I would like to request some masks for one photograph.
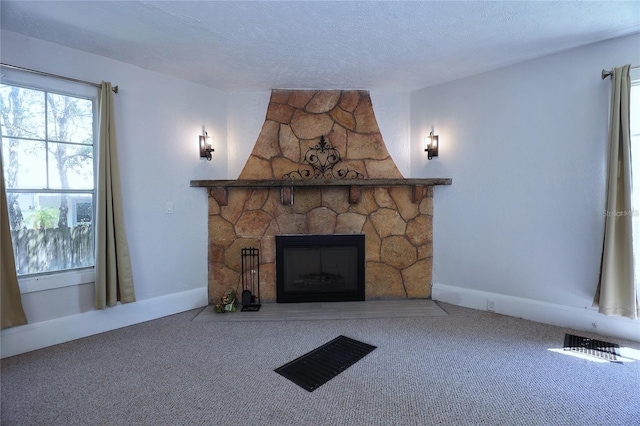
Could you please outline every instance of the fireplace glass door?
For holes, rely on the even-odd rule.
[[[299,236],[281,236],[276,238],[277,302],[349,301],[364,300],[364,235],[303,235]]]

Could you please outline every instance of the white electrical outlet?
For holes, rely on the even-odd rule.
[[[495,300],[493,299],[488,299],[487,302],[487,311],[494,312],[495,312]]]

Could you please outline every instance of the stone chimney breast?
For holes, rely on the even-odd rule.
[[[394,179],[403,177],[389,154],[378,126],[370,96],[368,91],[346,90],[314,91],[306,90],[273,90],[271,96],[264,124],[253,149],[238,179],[243,180],[274,180],[283,179],[286,174],[293,171],[311,169],[306,156],[310,149],[317,147],[323,138],[328,147],[338,151],[340,161],[335,167],[357,171],[362,179]],[[321,177],[327,179],[336,178],[329,173]]]

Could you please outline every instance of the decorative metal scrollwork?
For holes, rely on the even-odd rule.
[[[338,150],[325,141],[325,137],[321,135],[320,142],[306,152],[303,161],[312,167],[312,169],[300,169],[292,171],[283,175],[283,179],[290,180],[332,179],[361,179],[365,176],[358,171],[347,168],[339,169],[334,169],[335,165],[341,161],[341,157]]]

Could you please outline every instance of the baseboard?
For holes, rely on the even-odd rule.
[[[442,284],[434,284],[432,288],[432,299],[438,301],[479,310],[487,311],[488,301],[493,300],[496,313],[578,330],[593,332],[605,336],[610,336],[640,342],[640,320],[633,320],[621,317],[607,316],[599,313],[595,309],[583,309],[488,292],[468,289]]]
[[[0,333],[0,358],[4,358],[93,335],[140,323],[208,305],[207,291],[205,287],[120,305],[102,310],[96,310],[84,313],[11,328],[4,330]]]

